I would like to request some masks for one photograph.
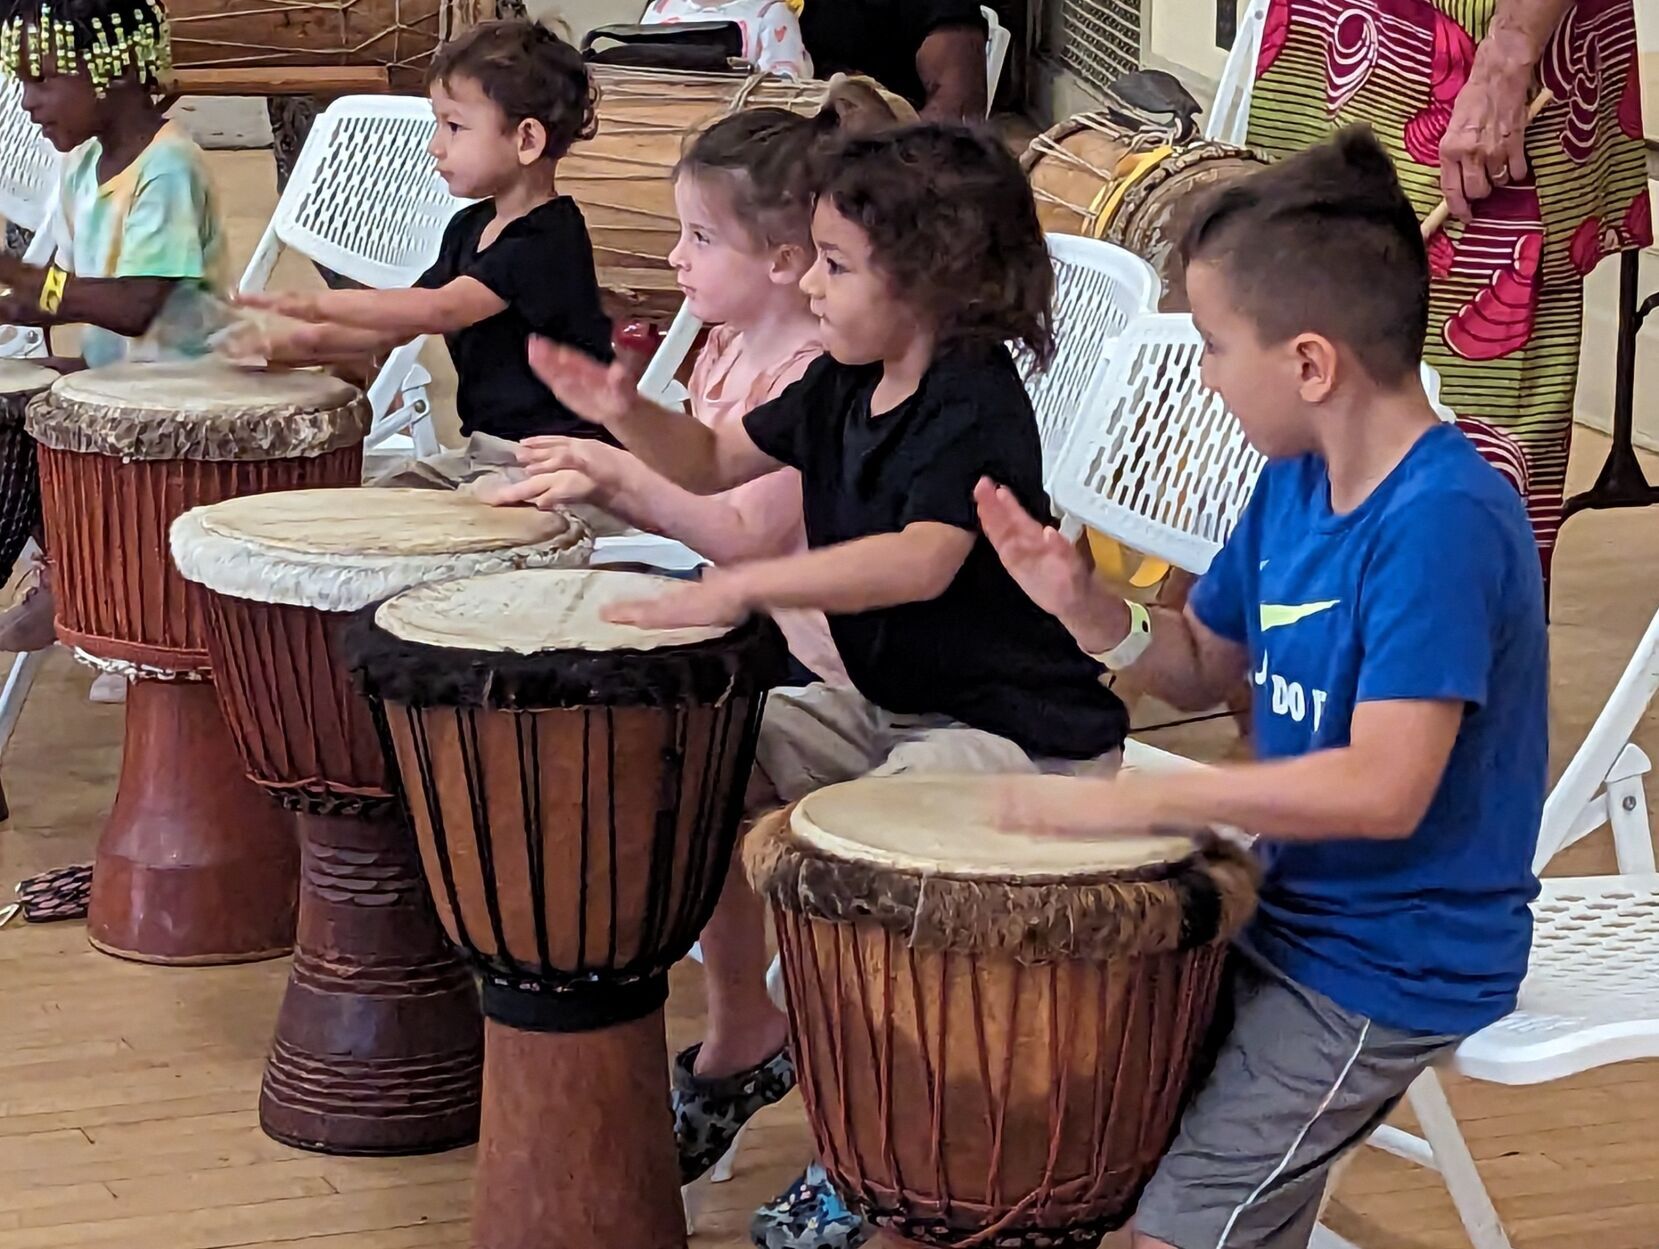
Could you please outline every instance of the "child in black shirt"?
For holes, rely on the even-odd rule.
[[[718,431],[640,399],[627,373],[548,342],[532,346],[535,369],[572,409],[603,424],[648,465],[691,491],[714,493],[786,465],[801,471],[807,553],[716,569],[653,600],[618,606],[615,620],[653,627],[733,623],[755,610],[823,609],[853,686],[774,692],[763,720],[750,808],[797,799],[818,786],[863,775],[905,772],[1073,772],[1111,765],[1127,728],[1124,708],[1100,680],[1102,670],[1013,583],[979,528],[972,491],[983,474],[1005,483],[1026,507],[1046,516],[1038,432],[1030,403],[1005,342],[1019,341],[1043,361],[1052,354],[1052,272],[1029,188],[1015,161],[993,136],[957,126],[920,125],[841,143],[821,178],[812,229],[817,261],[802,281],[828,352],[782,395]],[[744,1119],[792,1085],[784,1018],[765,997],[762,910],[740,875],[734,875],[701,942],[709,983],[709,1037],[677,1063],[675,1106],[684,1178],[693,1179],[722,1156]],[[578,464],[580,447],[564,457],[554,439],[520,451],[540,472]]]
[[[246,295],[242,302],[309,323],[237,347],[281,365],[354,360],[378,354],[422,334],[444,334],[458,375],[457,401],[463,432],[516,441],[538,433],[607,438],[606,432],[572,414],[531,374],[526,349],[532,334],[572,346],[603,360],[611,359],[611,326],[601,306],[590,240],[578,205],[555,190],[556,165],[572,144],[595,134],[597,92],[577,51],[545,27],[522,20],[486,22],[438,49],[429,82],[438,127],[430,149],[448,188],[458,197],[478,200],[451,218],[436,261],[410,290],[354,290]]]

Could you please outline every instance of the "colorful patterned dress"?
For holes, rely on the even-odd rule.
[[[1537,77],[1557,98],[1527,130],[1528,178],[1479,201],[1472,224],[1452,223],[1430,242],[1431,300],[1427,358],[1443,376],[1442,398],[1460,415],[1500,433],[1500,438],[1476,439],[1495,459],[1523,457],[1525,492],[1546,571],[1560,522],[1582,326],[1582,278],[1606,255],[1653,242],[1644,168],[1632,0],[1578,0],[1546,47]],[[1498,0],[1270,0],[1252,99],[1249,142],[1277,155],[1313,145],[1337,126],[1366,121],[1395,156],[1402,181],[1421,217],[1440,201],[1438,147]]]

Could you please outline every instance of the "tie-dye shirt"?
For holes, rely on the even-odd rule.
[[[107,182],[98,182],[101,142],[94,138],[68,154],[62,167],[56,223],[57,263],[73,276],[87,278],[167,277],[178,284],[145,335],[131,339],[88,325],[81,349],[88,366],[96,367],[126,359],[150,361],[205,355],[208,337],[221,326],[225,310],[217,294],[224,289],[224,235],[201,150],[176,123],[167,122],[140,155]]]

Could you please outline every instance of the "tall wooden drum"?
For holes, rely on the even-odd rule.
[[[463,495],[421,490],[329,489],[244,497],[188,512],[171,527],[173,558],[184,576],[207,589],[208,640],[221,706],[250,778],[298,816],[302,854],[295,958],[262,1088],[259,1117],[266,1132],[284,1143],[334,1153],[412,1153],[462,1144],[476,1137],[482,1041],[475,983],[442,939],[368,703],[353,689],[341,647],[348,614],[422,582],[501,570],[583,564],[592,545],[584,527],[564,513],[492,508]]]
[[[38,446],[47,550],[55,570],[58,637],[89,664],[131,678],[123,758],[116,799],[98,848],[89,912],[89,936],[96,947],[124,957],[160,963],[231,962],[282,955],[292,947],[298,857],[291,822],[245,781],[210,685],[203,596],[174,570],[168,558],[168,527],[188,508],[252,493],[358,481],[370,408],[354,388],[318,373],[260,374],[212,366],[120,365],[64,377],[32,404],[26,423]]]
[[[783,646],[771,621],[757,618],[739,627],[650,632],[604,623],[605,603],[659,592],[672,581],[633,572],[514,572],[417,588],[381,604],[362,644],[359,674],[382,707],[440,921],[483,976],[486,1038],[483,1115],[472,1233],[474,1249],[557,1249],[575,1245],[678,1249],[686,1240],[669,1106],[663,1013],[669,968],[687,953],[718,900],[737,832],[765,691],[783,674]]]
[[[1106,114],[1084,113],[1065,120],[1033,140],[1022,160],[1037,201],[1039,218],[1046,231],[1081,235],[1114,243],[1146,259],[1164,280],[1162,311],[1188,311],[1184,272],[1176,249],[1206,191],[1266,166],[1267,159],[1247,149],[1208,141],[1173,146],[1161,132],[1127,130]]]
[[[1090,1246],[1124,1222],[1172,1136],[1219,987],[1227,945],[1254,907],[1254,868],[1242,851],[1168,835],[1093,842],[1030,838],[993,827],[993,778],[869,779],[824,789],[758,825],[745,844],[745,866],[775,915],[800,1086],[820,1158],[845,1200],[901,1245]]]
[[[60,376],[52,370],[22,361],[0,359],[0,585],[9,579],[19,556],[40,525],[40,496],[35,444],[25,427],[25,414],[29,401],[52,386]]]

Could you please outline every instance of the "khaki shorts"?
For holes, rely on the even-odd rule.
[[[992,733],[975,729],[942,715],[899,715],[883,710],[851,688],[816,684],[802,688],[776,690],[768,697],[756,750],[757,767],[779,802],[793,802],[824,786],[864,777],[906,774],[1004,774],[1109,775],[1116,772],[1122,752],[1087,760],[1033,758],[1012,741]]]

